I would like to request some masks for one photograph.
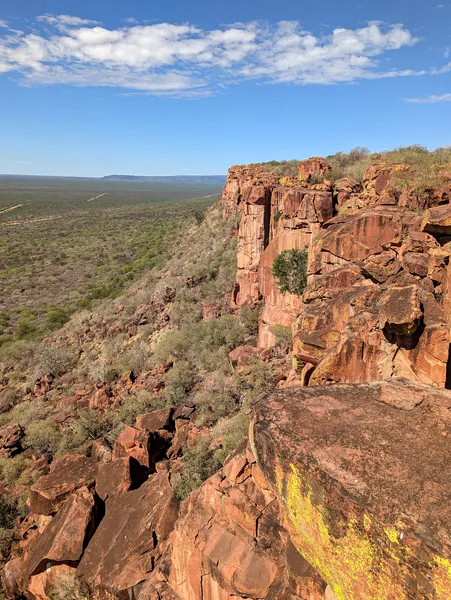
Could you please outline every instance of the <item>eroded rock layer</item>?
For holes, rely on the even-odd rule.
[[[266,349],[275,343],[274,325],[293,327],[293,350],[299,374],[307,364],[308,383],[315,385],[343,382],[356,383],[402,376],[440,387],[446,386],[450,336],[450,309],[448,300],[450,243],[449,188],[428,196],[420,207],[417,196],[408,193],[409,187],[402,195],[392,187],[392,178],[401,172],[409,179],[409,166],[383,164],[370,167],[361,184],[351,179],[328,181],[329,167],[323,159],[313,158],[300,164],[299,177],[286,177],[277,181],[257,165],[231,168],[224,192],[224,210],[227,215],[242,210],[239,232],[237,280],[232,298],[232,306],[262,304],[259,331],[259,346]],[[275,257],[284,250],[305,248],[309,250],[308,285],[303,298],[287,293],[281,294],[272,274]]]

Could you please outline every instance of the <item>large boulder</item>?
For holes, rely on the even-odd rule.
[[[117,438],[113,451],[112,459],[115,460],[119,458],[130,457],[134,459],[144,468],[150,472],[154,472],[156,462],[163,457],[166,450],[169,444],[166,436],[162,436],[157,432],[153,432],[145,429],[129,426],[124,429]]]
[[[138,462],[132,456],[128,456],[104,463],[100,463],[98,473],[96,485],[96,491],[99,497],[104,501],[109,497],[116,495],[122,494],[130,490],[138,488],[146,479],[146,472]]]
[[[422,222],[422,229],[426,232],[441,235],[450,235],[451,231],[451,204],[446,204],[429,209],[424,214]]]
[[[71,565],[77,564],[83,553],[86,544],[94,533],[95,525],[95,504],[93,494],[84,486],[68,498],[58,512],[41,534],[37,536],[31,545],[26,566],[28,578],[35,575],[55,564],[64,563]]]
[[[168,407],[142,414],[137,417],[135,425],[137,429],[144,429],[153,433],[163,429],[168,430],[173,430],[173,425],[172,416],[174,411],[172,407]]]
[[[22,451],[22,440],[24,436],[24,429],[18,424],[12,424],[0,430],[0,456],[12,457]]]
[[[101,513],[92,493],[87,487],[82,487],[68,497],[54,517],[39,517],[34,519],[29,530],[21,531],[22,536],[21,547],[22,553],[13,557],[5,566],[2,575],[3,586],[9,597],[16,598],[25,596],[34,600],[51,600],[51,589],[60,575],[73,574],[86,545],[93,534]]]
[[[169,481],[168,472],[161,472],[153,475],[138,489],[110,497],[106,500],[104,517],[88,545],[79,565],[77,571],[91,586],[115,593],[119,593],[133,588],[148,578],[154,567],[155,562],[165,550],[165,545],[169,534],[172,530],[178,513],[178,504]]]
[[[380,301],[380,310],[381,326],[386,327],[402,335],[410,335],[415,332],[419,325],[420,320],[423,315],[421,308],[417,285],[410,285],[408,286],[395,286],[391,287],[384,292]]]
[[[66,455],[52,463],[49,474],[42,477],[31,487],[28,502],[31,511],[38,514],[49,515],[56,512],[69,495],[73,493],[78,489],[82,487],[92,488],[94,486],[99,464],[94,460],[86,457],[80,454],[75,453]]]
[[[364,176],[363,184],[365,193],[369,197],[370,201],[385,204],[397,204],[400,196],[400,191],[397,190],[396,181],[400,177],[405,178],[409,170],[409,166],[401,163],[395,164],[381,163],[379,164],[370,166]]]
[[[182,507],[181,514],[174,531],[170,536],[171,544],[163,561],[165,565],[157,581],[165,578],[170,588],[162,598],[177,598],[181,600],[192,600],[217,599],[226,600],[250,598],[255,600],[265,598],[283,600],[306,597],[310,600],[322,600],[325,584],[293,546],[281,522],[280,508],[274,493],[269,487],[256,463],[253,454],[243,444],[229,459],[221,472],[205,482],[201,488],[192,493]],[[157,588],[157,582],[151,582],[144,588],[148,594]],[[143,593],[138,600],[144,600],[150,596]]]
[[[311,388],[296,388],[275,392],[260,400],[255,406],[251,440],[258,463],[282,505],[293,543],[299,552],[323,577],[336,597],[357,600],[418,600],[428,598],[445,599],[451,597],[450,557],[451,549],[451,448],[448,437],[451,425],[451,393],[401,379],[395,379],[389,382]]]
[[[330,166],[324,158],[320,157],[312,157],[308,159],[300,162],[299,167],[299,179],[302,181],[309,182],[315,177],[326,177],[331,170]]]

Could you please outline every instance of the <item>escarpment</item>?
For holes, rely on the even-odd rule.
[[[238,271],[231,304],[236,306],[262,304],[259,328],[259,346],[266,349],[275,343],[274,326],[281,325],[293,328],[293,353],[299,374],[305,366],[310,385],[363,382],[400,376],[446,388],[451,318],[448,297],[450,275],[449,258],[451,253],[449,183],[419,203],[417,196],[406,191],[401,193],[391,186],[393,175],[401,173],[409,176],[409,166],[381,164],[369,168],[361,184],[351,179],[327,180],[329,166],[323,159],[315,158],[301,163],[299,176],[270,180],[268,172],[262,177],[254,165],[254,180],[249,179],[250,167],[234,167],[230,170],[224,194],[224,214],[242,210],[239,232]],[[275,256],[283,250],[308,247],[308,285],[302,298],[291,294],[281,294],[271,271]]]
[[[77,580],[88,589],[82,598],[152,600],[445,600],[451,598],[451,405],[450,328],[451,188],[448,181],[420,197],[409,183],[410,165],[381,163],[370,166],[361,182],[349,178],[333,179],[329,164],[319,156],[300,163],[298,176],[280,177],[263,164],[231,167],[222,200],[224,218],[239,217],[236,281],[230,299],[230,311],[259,310],[258,336],[229,353],[230,367],[241,377],[258,360],[278,363],[277,385],[252,404],[249,436],[227,458],[222,468],[180,502],[175,485],[182,468],[182,448],[207,432],[196,420],[196,405],[192,401],[142,414],[120,433],[112,451],[97,440],[88,458],[74,452],[53,462],[49,472],[32,485],[29,497],[30,514],[20,523],[20,547],[1,573],[4,587],[10,599],[54,600],[56,582]],[[273,273],[273,262],[282,251],[308,250],[307,283],[302,296],[281,292]],[[19,452],[23,431],[17,425],[0,435],[5,452]],[[292,331],[292,352],[281,359],[272,348],[277,344],[277,327]],[[205,321],[218,319],[221,311],[214,304],[202,311]],[[394,183],[401,173],[406,184],[401,191]]]

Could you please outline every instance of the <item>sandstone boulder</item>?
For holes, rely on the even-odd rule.
[[[41,534],[37,536],[31,545],[26,563],[27,578],[37,574],[56,564],[65,563],[71,565],[76,564],[81,558],[85,545],[93,535],[95,527],[95,505],[92,493],[85,486],[73,494],[65,501],[58,512]]]
[[[365,174],[363,183],[365,192],[371,198],[378,202],[386,204],[397,204],[400,194],[396,189],[396,179],[405,176],[409,169],[409,166],[404,164],[393,164],[382,163],[370,166]]]
[[[77,570],[78,574],[95,587],[117,593],[133,588],[146,579],[153,570],[155,562],[165,549],[165,543],[177,517],[178,505],[169,481],[169,473],[162,472],[153,475],[138,489],[107,498],[105,515],[88,545]]]
[[[0,430],[0,454],[7,457],[11,457],[21,452],[22,450],[22,440],[24,436],[24,429],[18,424],[12,424]]]
[[[242,445],[230,458],[221,473],[212,477],[193,493],[183,505],[181,515],[171,536],[171,545],[165,558],[168,565],[162,572],[175,596],[181,600],[198,600],[218,598],[226,600],[246,598],[256,599],[275,598],[286,600],[293,598],[308,598],[312,600],[322,600],[325,585],[292,545],[280,521],[280,509],[252,454]]]
[[[167,438],[159,435],[158,432],[152,432],[145,429],[139,429],[131,426],[124,429],[118,437],[113,450],[113,460],[125,457],[133,457],[139,464],[150,472],[154,472],[156,461],[163,457],[168,446],[168,442]]]
[[[331,169],[330,165],[326,161],[323,157],[313,157],[306,160],[300,162],[299,167],[299,180],[308,182],[311,181],[312,177],[317,176],[326,176]]]
[[[122,494],[138,487],[146,480],[146,473],[138,462],[131,456],[126,457],[120,458],[104,463],[100,463],[98,473],[96,485],[96,491],[99,497],[104,501],[111,496]]]
[[[410,335],[416,331],[423,315],[421,308],[418,292],[418,287],[414,285],[400,287],[392,287],[385,291],[381,298],[381,306],[380,310],[381,326],[386,327],[395,332],[404,335]]]
[[[229,353],[229,358],[231,363],[233,367],[238,368],[249,367],[258,355],[259,351],[256,347],[248,345],[244,345],[236,348]]]
[[[440,235],[450,235],[451,231],[451,205],[450,203],[439,206],[430,209],[425,212],[422,222],[422,229],[429,233]]]
[[[257,460],[283,507],[293,542],[300,553],[324,578],[336,596],[356,600],[414,600],[451,597],[451,580],[446,568],[451,554],[451,507],[447,499],[451,492],[451,448],[447,437],[451,423],[451,393],[405,380],[394,379],[389,382],[331,386],[327,388],[294,388],[272,393],[255,405],[251,439]]]
[[[136,428],[146,430],[153,433],[163,429],[172,430],[173,426],[172,415],[174,411],[172,407],[168,407],[143,414],[138,416],[135,423]]]
[[[42,477],[31,487],[28,502],[31,511],[38,514],[49,515],[56,512],[69,495],[73,493],[78,489],[84,487],[93,488],[98,470],[98,464],[96,461],[79,454],[68,454],[52,463],[49,474]]]

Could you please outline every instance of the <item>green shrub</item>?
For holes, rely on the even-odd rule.
[[[62,347],[42,345],[36,350],[36,366],[35,377],[36,379],[50,373],[55,376],[58,377],[72,369],[76,365],[77,358],[74,352]]]
[[[89,453],[92,439],[78,426],[76,422],[63,430],[60,443],[57,451],[54,458],[62,457],[66,454],[75,452],[83,454],[87,456]]]
[[[237,318],[231,315],[227,315],[211,321],[203,321],[189,326],[185,326],[178,330],[170,332],[156,347],[154,353],[154,361],[164,363],[182,360],[188,363],[199,372],[212,371],[228,367],[228,354],[231,350],[244,342],[245,330]]]
[[[277,324],[270,327],[270,332],[275,336],[276,340],[276,346],[281,348],[287,350],[291,348],[292,340],[292,332],[290,327]]]
[[[168,404],[176,404],[181,403],[189,392],[191,391],[197,380],[196,374],[189,362],[185,360],[178,360],[165,376],[165,398]]]
[[[238,413],[238,414],[220,420],[211,432],[212,438],[216,440],[221,440],[221,447],[217,450],[216,450],[214,455],[217,461],[222,465],[231,452],[244,440],[247,439],[249,427],[249,417],[243,413]]]
[[[4,425],[16,423],[26,428],[29,424],[45,419],[48,415],[50,409],[42,398],[36,398],[36,399],[19,403],[8,413],[1,415],[0,420],[0,425]]]
[[[119,420],[126,425],[133,425],[138,415],[148,412],[154,409],[151,393],[146,390],[142,390],[137,392],[128,394],[119,408],[118,415]]]
[[[307,271],[308,253],[306,249],[301,250],[295,249],[282,251],[276,258],[273,265],[272,273],[276,280],[281,293],[290,293],[300,296],[304,292],[307,282]]]
[[[69,319],[69,313],[67,310],[60,308],[52,308],[47,312],[46,321],[46,327],[51,331],[61,328]]]
[[[94,440],[103,437],[113,443],[125,425],[120,422],[118,414],[112,411],[99,411],[95,409],[86,409],[79,412],[74,426],[79,434],[87,440]]]
[[[366,172],[371,163],[370,151],[366,148],[356,147],[348,153],[339,152],[333,155],[326,156],[326,160],[331,167],[331,171],[328,173],[327,178],[333,181],[345,177],[350,177],[361,183]]]
[[[248,407],[264,392],[266,392],[275,386],[277,378],[273,365],[265,362],[255,359],[245,372],[239,372],[235,374],[237,390],[242,396],[241,403],[243,407]]]
[[[206,424],[211,425],[217,422],[220,418],[228,416],[236,411],[239,407],[239,395],[237,391],[235,377],[225,375],[222,371],[216,371],[208,374],[204,377],[202,388],[194,395],[194,401],[197,407],[198,421],[202,425]]]
[[[15,518],[19,515],[16,503],[12,501],[4,495],[0,495],[0,528],[4,529],[8,529],[12,528]]]
[[[37,322],[36,317],[30,310],[23,310],[20,315],[18,321],[16,329],[16,337],[19,339],[32,340],[36,338],[38,334]]]
[[[26,446],[42,454],[48,453],[52,455],[55,455],[62,440],[62,436],[57,424],[54,420],[48,420],[31,423],[26,429],[26,436],[25,440]]]
[[[6,529],[0,527],[0,560],[4,561],[8,559],[10,553],[11,547],[14,537],[14,533],[12,529]],[[0,600],[6,600],[6,596],[3,596],[0,592]]]
[[[259,316],[261,311],[261,305],[254,308],[250,308],[247,306],[243,306],[239,312],[239,319],[245,328],[247,335],[258,335]]]
[[[281,161],[277,161],[273,160],[265,163],[261,163],[263,168],[262,170],[273,173],[278,177],[293,176],[297,176],[299,172],[299,160],[292,159],[292,160]]]
[[[1,472],[2,479],[3,479],[6,485],[16,482],[20,477],[23,472],[31,465],[32,461],[31,459],[27,458],[22,454],[6,459]]]
[[[131,345],[127,350],[122,361],[123,371],[130,371],[136,376],[145,371],[149,370],[150,366],[150,354],[148,346],[142,341],[138,341]]]
[[[74,572],[61,572],[56,574],[52,580],[51,587],[48,593],[49,600],[92,600],[93,596],[88,587],[88,586],[77,577]],[[110,596],[103,596],[106,598]]]
[[[176,496],[180,499],[184,499],[194,490],[201,486],[203,482],[216,472],[221,467],[220,463],[215,456],[215,452],[210,445],[210,439],[200,438],[194,447],[186,451],[183,457],[183,471],[175,485],[175,490]]]

